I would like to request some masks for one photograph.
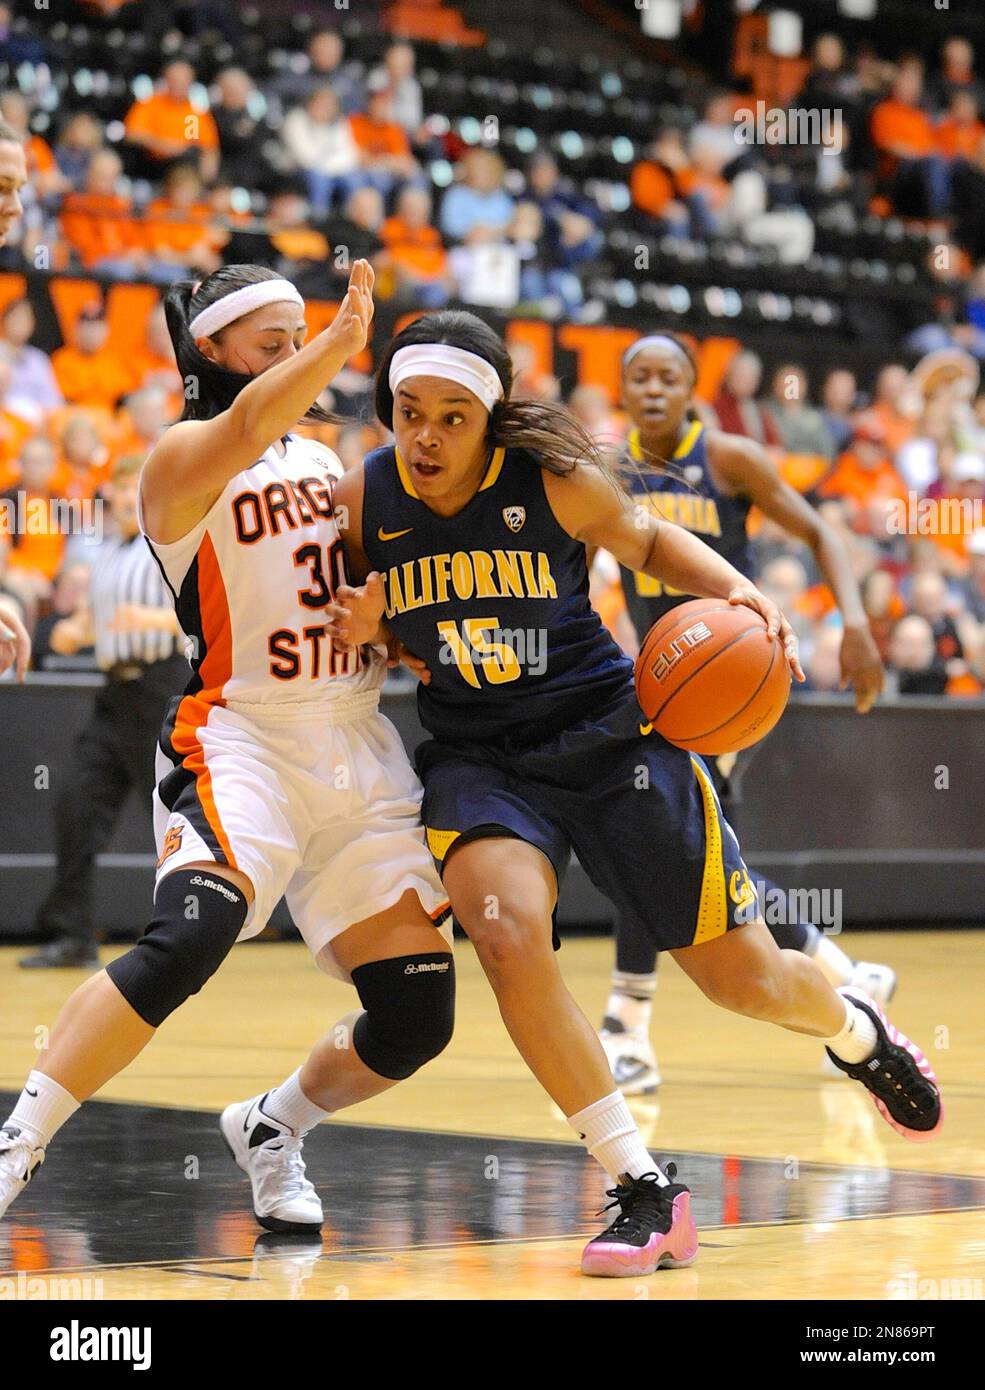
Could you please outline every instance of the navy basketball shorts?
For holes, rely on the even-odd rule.
[[[424,786],[422,814],[430,850],[440,870],[455,841],[493,834],[493,826],[538,848],[552,864],[559,887],[573,851],[590,879],[623,915],[651,936],[660,951],[707,942],[757,917],[756,895],[735,835],[725,818],[711,774],[701,758],[671,746],[646,724],[630,691],[630,697],[603,714],[536,745],[429,740],[417,748],[417,768]]]

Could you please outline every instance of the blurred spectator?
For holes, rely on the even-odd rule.
[[[721,387],[712,404],[721,430],[727,433],[743,435],[763,445],[774,447],[781,444],[780,436],[770,414],[755,400],[762,378],[762,360],[752,351],[741,351],[730,361]]]
[[[858,417],[848,450],[840,455],[834,469],[819,485],[818,492],[823,497],[841,497],[849,504],[857,528],[866,532],[870,525],[866,510],[871,503],[896,499],[906,501],[905,484],[894,468],[886,449],[885,432],[876,417],[867,415]]]
[[[759,574],[758,587],[781,608],[800,640],[808,639],[812,633],[807,595],[809,585],[807,572],[802,562],[791,554],[779,556],[767,563]]]
[[[603,449],[613,450],[624,435],[612,410],[607,391],[600,386],[585,384],[574,388],[568,401],[568,409]]]
[[[889,97],[874,108],[871,120],[872,141],[883,157],[883,175],[891,181],[891,195],[894,208],[903,215],[941,217],[947,212],[950,185],[946,163],[937,152],[937,138],[932,122],[921,104],[923,85],[922,65],[916,60],[909,60],[900,66]]]
[[[860,94],[860,83],[858,77],[847,65],[843,40],[834,33],[822,33],[815,40],[812,51],[811,64],[803,86],[794,103],[799,108],[813,109],[840,108],[846,104],[856,102]]]
[[[950,403],[945,399],[927,401],[920,420],[912,436],[895,452],[896,468],[907,485],[919,493],[924,493],[940,474],[940,452],[947,446],[953,447]]]
[[[517,203],[509,230],[510,240],[519,262],[519,311],[541,314],[551,318],[573,315],[583,301],[581,285],[576,275],[559,263],[553,247],[546,234],[543,215],[535,202],[524,200]]]
[[[719,168],[730,172],[733,162],[748,155],[749,147],[741,142],[734,116],[735,102],[729,93],[720,91],[712,94],[706,102],[702,119],[693,126],[691,132],[691,152],[696,144],[707,150],[715,149],[719,157]]]
[[[53,446],[44,436],[37,435],[25,441],[20,452],[17,482],[0,496],[0,500],[16,511],[19,503],[24,507],[25,524],[14,531],[7,561],[8,582],[33,618],[38,602],[48,596],[51,582],[60,565],[65,543],[50,505],[53,495],[51,488],[56,462]]]
[[[68,193],[61,205],[61,231],[83,268],[118,278],[129,279],[142,274],[146,257],[141,241],[142,231],[132,215],[132,198],[120,191],[122,164],[116,152],[107,147],[93,153],[82,190]]]
[[[911,414],[904,408],[908,389],[909,377],[907,370],[902,364],[891,362],[880,369],[876,379],[874,397],[870,415],[877,419],[882,427],[888,449],[894,454],[914,433],[914,420]]]
[[[129,365],[124,363],[109,344],[109,327],[102,305],[94,304],[82,309],[75,324],[70,344],[59,348],[52,355],[52,364],[58,385],[66,401],[84,405],[96,405],[111,409],[134,385],[133,372]]]
[[[364,258],[374,262],[384,248],[381,234],[384,218],[383,197],[376,188],[365,186],[354,190],[346,203],[343,216],[332,220],[327,229],[332,248],[333,265],[344,247],[345,255],[336,273],[347,281],[351,264],[354,260]]]
[[[155,306],[147,317],[144,343],[131,359],[134,375],[139,387],[158,386],[167,393],[171,418],[176,418],[182,407],[183,383],[177,368],[162,302]]]
[[[342,113],[337,94],[327,85],[312,90],[305,106],[293,109],[285,119],[282,134],[285,147],[304,177],[312,210],[317,215],[326,215],[334,202],[344,203],[351,192],[361,181],[362,153],[354,135],[350,119]]]
[[[13,349],[0,342],[0,491],[10,485],[18,475],[17,460],[24,441],[34,433],[33,424],[11,408],[9,395],[14,363]]]
[[[35,425],[42,421],[45,414],[63,403],[48,355],[29,343],[36,330],[36,318],[30,302],[26,297],[7,302],[0,318],[0,337],[10,350],[10,378],[5,401],[6,407]]]
[[[218,134],[221,174],[232,183],[254,189],[267,187],[272,173],[266,154],[267,142],[273,139],[273,131],[262,113],[267,105],[251,76],[241,67],[227,67],[218,72],[215,81],[216,99],[210,111]]]
[[[822,386],[821,398],[823,418],[831,435],[836,454],[846,449],[852,433],[852,415],[857,404],[858,386],[854,373],[846,368],[834,368],[827,373]]]
[[[136,455],[146,456],[157,442],[172,419],[166,391],[160,387],[151,385],[135,391],[126,397],[120,420],[120,436],[116,444],[115,458]]]
[[[460,180],[448,190],[441,205],[439,221],[442,232],[452,241],[469,243],[502,240],[513,217],[515,203],[504,187],[505,169],[502,159],[489,149],[474,146],[465,153],[460,164]]]
[[[411,140],[416,140],[423,120],[423,99],[421,87],[415,75],[416,54],[412,45],[404,41],[398,41],[390,45],[385,51],[382,65],[370,71],[368,87],[387,87],[391,93],[393,120],[404,129]]]
[[[560,383],[554,375],[545,372],[539,367],[536,351],[530,343],[519,338],[508,343],[508,349],[513,368],[513,396],[531,398],[556,402],[560,400]]]
[[[559,264],[568,270],[596,256],[604,243],[600,229],[598,209],[567,180],[562,180],[556,161],[547,151],[539,151],[532,156],[527,169],[528,199],[537,204],[543,217],[547,237]]]
[[[326,233],[320,225],[312,225],[307,201],[301,193],[290,187],[282,187],[271,196],[265,220],[267,231],[266,250],[257,245],[255,237],[251,236],[249,253],[244,253],[243,259],[268,264],[292,280],[303,295],[317,297],[333,294],[335,286],[348,278],[348,269],[341,270],[330,257],[331,247]]]
[[[957,157],[972,159],[985,131],[974,96],[970,91],[958,90],[953,94],[947,114],[937,125],[938,150],[945,158],[952,159]]]
[[[937,655],[933,633],[930,625],[922,616],[911,614],[900,619],[893,628],[889,646],[889,676],[896,678],[887,688],[891,690],[891,684],[895,683],[898,695],[944,695],[948,677],[943,663]]]
[[[329,84],[335,92],[345,114],[352,114],[365,106],[365,97],[361,64],[344,62],[344,41],[335,30],[325,29],[313,33],[307,44],[307,66],[301,71],[293,71],[285,74],[269,85],[267,91],[279,104],[282,110],[306,101],[313,89]]]
[[[150,97],[134,102],[124,120],[125,137],[130,147],[131,172],[136,176],[157,179],[174,160],[186,158],[194,151],[203,179],[210,181],[217,175],[219,163],[219,134],[211,115],[207,110],[201,111],[190,101],[190,92],[195,79],[195,71],[187,61],[176,59],[167,63],[162,72],[159,86]]]
[[[806,374],[802,367],[787,363],[774,373],[769,408],[783,447],[790,453],[821,456],[832,461],[835,456],[834,439],[821,411],[812,406],[808,398],[809,386]]]
[[[24,144],[28,176],[28,184],[41,199],[64,192],[70,185],[57,166],[53,152],[47,142],[39,135],[30,131],[29,122],[29,107],[26,99],[20,91],[9,89],[0,94],[0,117],[11,125],[21,136]]]
[[[968,611],[978,623],[985,624],[985,527],[979,527],[971,535],[967,542],[968,572],[963,584],[963,589]]]
[[[363,166],[363,179],[379,189],[384,196],[388,195],[396,183],[410,178],[420,172],[405,131],[393,118],[393,98],[388,87],[379,87],[369,92],[366,111],[353,113],[350,117],[351,130],[361,154]]]
[[[985,86],[976,75],[974,69],[974,50],[970,42],[962,37],[954,36],[947,39],[942,46],[940,73],[928,83],[928,98],[932,109],[938,112],[948,111],[955,93],[970,94],[979,112],[985,112]]]
[[[66,419],[59,436],[60,457],[52,485],[59,495],[73,500],[91,497],[105,478],[108,470],[109,452],[91,418],[81,409],[71,413]]]
[[[940,573],[929,570],[913,577],[910,589],[912,611],[927,621],[932,631],[937,656],[943,664],[950,678],[963,673],[967,670],[964,661],[964,649],[953,616],[949,610],[950,598],[947,584]]]
[[[165,173],[163,195],[151,201],[145,210],[143,232],[149,257],[143,268],[147,277],[156,281],[172,281],[191,269],[202,276],[217,269],[223,263],[219,251],[227,236],[215,227],[209,203],[204,198],[201,177],[195,168],[187,164],[175,163]]]
[[[88,589],[90,569],[85,563],[73,562],[62,567],[54,579],[50,597],[51,611],[38,619],[34,629],[32,641],[32,669],[49,672],[61,670],[80,671],[98,670],[94,645],[80,647],[74,654],[59,654],[52,649],[50,643],[53,629],[62,619],[74,616],[85,602]]]
[[[53,151],[59,169],[71,187],[78,187],[86,177],[92,157],[103,145],[103,126],[89,111],[81,110],[73,113],[63,128]]]
[[[395,274],[397,291],[417,301],[426,308],[438,308],[446,304],[454,282],[449,272],[447,257],[440,234],[431,223],[433,208],[430,192],[423,188],[408,185],[400,192],[395,213],[382,224],[381,236]]]
[[[669,232],[685,233],[690,228],[689,191],[693,189],[695,176],[685,147],[682,132],[675,128],[667,128],[647,147],[644,158],[635,164],[631,172],[629,184],[633,204],[642,211],[664,224]],[[697,209],[698,230],[704,225],[701,220],[706,211],[700,204]]]
[[[840,626],[825,623],[819,630],[804,650],[803,665],[808,678],[807,689],[820,692],[838,692],[842,687],[841,663],[840,658],[843,632]]]

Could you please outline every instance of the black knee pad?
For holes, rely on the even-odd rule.
[[[162,880],[156,892],[155,915],[137,945],[106,967],[109,975],[132,1008],[152,1027],[158,1026],[191,995],[198,992],[222,962],[235,941],[247,917],[249,905],[243,892],[221,877],[199,869],[176,869]]]
[[[353,1046],[366,1066],[387,1079],[404,1079],[442,1051],[453,1034],[455,991],[454,959],[450,952],[434,952],[373,962],[353,969],[352,978],[365,1012],[357,1020],[353,1030]]]

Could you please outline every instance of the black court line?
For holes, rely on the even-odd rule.
[[[101,1101],[84,1107],[59,1136],[42,1169],[0,1224],[0,1270],[7,1272],[234,1261],[248,1257],[259,1234],[250,1206],[248,1182],[228,1156],[213,1113]],[[598,1229],[608,1180],[577,1144],[326,1123],[307,1137],[305,1149],[308,1170],[326,1205],[324,1252],[340,1260],[457,1245],[575,1239]],[[692,1190],[699,1229],[724,1235],[731,1229],[963,1211],[985,1208],[985,1178],[858,1166],[800,1162],[797,1177],[787,1177],[785,1160],[692,1152],[673,1155]],[[0,1093],[0,1105],[14,1100]]]

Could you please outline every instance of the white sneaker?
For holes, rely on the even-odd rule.
[[[651,1094],[657,1090],[661,1083],[661,1077],[654,1050],[647,1033],[641,1030],[615,1032],[603,1027],[599,1036],[617,1086],[627,1096]]]
[[[881,1008],[885,1009],[895,993],[897,982],[896,972],[886,965],[863,961],[857,961],[848,987],[862,990]]]
[[[894,995],[897,985],[897,976],[895,971],[886,965],[858,960],[855,964],[848,987],[859,989],[869,996],[880,1008],[885,1009]],[[832,1078],[844,1078],[846,1074],[825,1053],[821,1066],[822,1075]]]
[[[221,1131],[235,1161],[251,1180],[254,1211],[258,1221],[267,1231],[311,1233],[320,1229],[324,1219],[322,1204],[312,1184],[305,1178],[305,1165],[301,1156],[302,1139],[262,1110],[266,1094],[226,1107],[220,1118]]]
[[[0,1216],[1,1218],[44,1161],[46,1151],[31,1139],[17,1125],[7,1124],[0,1131]]]

